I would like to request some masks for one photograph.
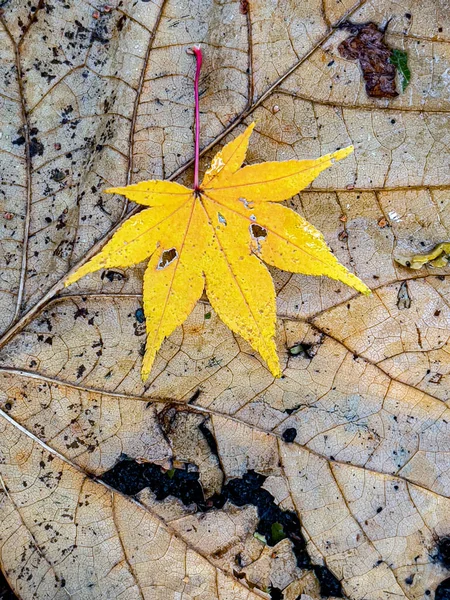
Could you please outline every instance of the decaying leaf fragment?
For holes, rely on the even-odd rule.
[[[384,31],[379,29],[375,23],[357,24],[345,22],[340,27],[350,29],[351,35],[339,45],[338,50],[341,56],[346,59],[359,61],[366,87],[368,97],[385,98],[394,98],[398,96],[396,89],[396,66],[391,60],[392,51],[384,42]]]
[[[429,264],[430,267],[436,268],[445,267],[448,263],[450,255],[450,242],[443,242],[436,245],[429,253],[413,255],[414,256],[399,256],[395,258],[395,261],[403,266],[412,269],[417,270],[426,265]]]
[[[276,318],[275,291],[271,276],[263,262],[288,271],[310,275],[324,275],[340,281],[367,295],[370,291],[360,280],[340,264],[328,248],[321,233],[295,212],[276,203],[288,199],[307,186],[323,171],[352,152],[354,147],[343,148],[314,160],[260,163],[240,168],[245,158],[254,123],[215,156],[202,182],[198,185],[198,119],[196,119],[196,158],[194,190],[170,181],[146,181],[125,187],[111,188],[106,192],[123,194],[130,200],[149,207],[126,221],[100,253],[70,276],[64,285],[69,285],[87,274],[103,268],[126,268],[149,258],[144,280],[144,309],[147,326],[147,343],[142,369],[143,380],[148,377],[157,351],[165,338],[184,322],[201,296],[205,287],[212,306],[227,326],[246,340],[260,353],[273,375],[280,376],[281,372],[274,339]],[[201,56],[200,49],[194,49],[200,56],[197,64],[196,99],[198,92],[198,78]]]

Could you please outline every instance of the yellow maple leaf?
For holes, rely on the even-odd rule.
[[[274,338],[276,321],[275,290],[271,276],[264,263],[292,272],[310,275],[324,275],[342,282],[365,294],[371,291],[342,265],[329,250],[321,233],[291,209],[275,203],[288,199],[306,187],[324,170],[353,151],[351,146],[313,160],[259,163],[242,168],[254,122],[244,132],[224,147],[214,158],[200,186],[198,182],[198,144],[196,144],[196,169],[194,190],[174,182],[154,180],[104,191],[122,194],[132,201],[149,207],[128,219],[99,253],[70,276],[64,284],[68,286],[87,274],[103,268],[128,267],[149,258],[143,284],[143,300],[147,332],[146,350],[142,367],[142,379],[147,380],[157,352],[165,338],[186,320],[205,289],[212,307],[229,328],[249,342],[260,354],[274,376],[281,376],[281,371]],[[198,113],[196,138],[198,142]],[[197,84],[199,68],[197,63]]]

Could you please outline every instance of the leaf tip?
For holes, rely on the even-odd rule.
[[[366,296],[370,296],[372,293],[371,289],[358,278],[356,278],[357,280],[357,284],[353,285],[354,289],[355,289],[362,294]]]
[[[243,131],[243,136],[248,139],[251,135],[256,125],[256,121],[252,121],[246,128],[244,132]]]
[[[154,348],[152,351],[147,347],[142,363],[141,370],[141,378],[144,383],[146,382],[150,375],[156,355],[156,351]],[[148,347],[148,340],[147,345]]]
[[[133,188],[133,186],[123,186],[121,187],[116,187],[108,188],[103,190],[104,193],[112,194],[127,195],[128,189],[129,187]]]
[[[269,370],[274,377],[278,379],[282,377],[282,372],[278,358],[277,354],[275,358],[267,362],[267,367],[268,365]]]
[[[354,152],[354,147],[355,146],[351,145],[344,148],[338,150],[331,155],[331,158],[333,162],[342,160]]]
[[[77,272],[75,272],[67,278],[64,282],[64,286],[65,288],[68,287],[77,281],[79,278],[77,274]]]

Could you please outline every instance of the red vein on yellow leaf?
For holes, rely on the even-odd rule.
[[[166,299],[162,313],[159,321],[158,328],[156,329],[153,341],[154,341],[160,328],[164,318],[167,305],[173,284],[178,267],[180,263],[183,251],[189,231],[196,204],[196,199],[193,197],[191,211],[189,217],[188,223],[181,243],[180,248],[176,262],[173,272],[170,285],[168,289],[168,295]]]
[[[257,223],[245,215],[236,210],[229,206],[220,202],[211,196],[210,196],[203,191],[203,195],[209,199],[212,202],[227,209],[246,220],[251,224]],[[291,239],[290,242],[314,260],[326,265],[326,262],[308,250],[306,246],[302,246],[296,245]],[[276,231],[270,228],[270,226],[264,223],[263,227],[270,233],[284,241],[286,240]],[[259,257],[257,253],[258,259]]]
[[[150,227],[132,239],[135,241],[146,235],[154,229],[158,227],[163,223],[169,219],[170,219],[183,208],[184,208],[186,203],[183,203],[178,207],[171,213],[165,217],[160,221],[154,225]],[[153,209],[149,208],[145,210],[151,210]],[[141,214],[145,212],[143,210]]]
[[[234,272],[228,259],[227,254],[223,246],[220,241],[219,237],[216,233],[209,214],[207,209],[203,202],[200,203],[207,217],[209,223],[211,227],[214,231],[214,235],[218,245],[227,259],[226,261],[227,267],[231,274],[231,275],[240,291],[247,307],[250,313],[253,317],[254,322],[258,330],[262,335],[262,330],[251,304],[248,300],[244,290],[242,288]],[[260,261],[264,268],[267,268],[264,263]]]
[[[170,195],[176,198],[180,196],[184,196],[191,192],[190,188],[186,188],[178,192],[163,192],[167,195]],[[103,189],[104,193],[118,193],[117,190],[125,189],[127,187],[132,188],[139,184],[133,184],[128,186],[113,188],[108,188],[104,190]],[[149,191],[143,190],[133,189],[133,194],[138,194],[149,195]],[[160,182],[164,180],[149,180],[147,183]]]
[[[234,182],[232,176],[229,181],[230,185],[226,185],[214,189],[220,192],[220,189],[232,189],[237,186],[242,187],[247,187],[270,183],[279,182],[286,180],[295,175],[311,170],[311,164],[288,175],[284,175],[270,179],[266,178],[259,181],[253,181],[246,183],[238,183]],[[271,162],[256,163],[247,166],[240,170],[239,173],[244,172],[249,172],[253,167],[264,166],[275,166],[280,163],[276,161],[269,161]],[[328,161],[330,167],[333,163],[333,156],[339,153],[351,149],[352,145],[347,148],[342,149],[325,156],[330,157]],[[290,163],[302,162],[304,161],[291,160],[293,161],[284,161],[285,166]],[[314,159],[307,159],[303,162],[309,162],[314,163]]]

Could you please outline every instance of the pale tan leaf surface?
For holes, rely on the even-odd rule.
[[[210,464],[204,468],[204,490],[219,477],[241,477],[252,468],[267,477],[264,486],[283,510],[296,509],[301,514],[304,534],[310,541],[310,555],[324,558],[334,573],[345,582],[344,589],[351,598],[363,598],[369,586],[373,598],[385,598],[388,591],[403,597],[420,598],[427,588],[445,575],[439,564],[429,562],[428,554],[433,552],[436,537],[446,533],[446,521],[450,500],[398,477],[346,464],[339,460],[329,463],[324,456],[295,444],[288,444],[260,429],[212,412],[187,412],[173,408],[158,420],[179,460]],[[52,543],[69,559],[51,561],[56,577],[65,579],[67,587],[80,585],[79,580],[73,581],[72,561],[78,561],[78,544],[88,548],[91,535],[101,545],[95,554],[100,571],[108,566],[103,554],[116,562],[116,573],[122,567],[121,581],[133,581],[119,552],[119,540],[135,578],[142,587],[157,585],[148,569],[142,572],[141,562],[155,560],[155,553],[162,558],[158,570],[164,580],[164,568],[171,569],[172,576],[160,585],[176,586],[179,570],[184,583],[200,579],[202,586],[209,587],[197,573],[198,568],[209,581],[212,567],[231,572],[236,554],[241,555],[246,579],[256,585],[264,581],[281,582],[287,587],[306,575],[293,564],[289,541],[279,542],[269,556],[262,554],[261,542],[250,535],[258,520],[252,506],[239,509],[226,505],[223,510],[209,512],[204,515],[173,501],[156,502],[150,491],[140,493],[139,499],[144,508],[123,505],[125,501],[120,496],[114,497],[58,459],[49,460],[47,449],[11,425],[10,418],[20,423],[22,418],[13,407],[2,434],[2,449],[9,457],[1,472],[6,489],[3,510],[8,527],[19,527],[25,545],[31,533],[39,558],[51,557]],[[204,451],[198,446],[202,438],[197,427],[206,421],[214,434],[220,466],[203,441]],[[64,451],[77,464],[89,468],[84,457],[73,451],[70,432],[68,441],[48,440],[57,451]],[[184,557],[187,543],[191,550],[190,576],[176,567],[179,553]],[[180,541],[158,527],[159,537],[151,533],[158,517],[163,517]],[[56,533],[49,525],[47,512],[56,505],[61,515]],[[406,586],[403,581],[413,573],[417,579],[415,587]],[[64,411],[58,420],[68,423],[71,415]],[[237,582],[236,598],[247,597]],[[97,597],[96,587],[91,585],[87,597]],[[393,520],[401,528],[393,535],[390,529]],[[217,589],[204,597],[222,598]],[[71,501],[80,506],[72,517]],[[112,399],[102,397],[103,410]],[[62,385],[53,383],[54,394]],[[127,399],[117,401],[126,408]],[[78,436],[81,446],[88,441]],[[73,535],[79,541],[73,549]],[[208,556],[212,565],[199,556]],[[421,556],[417,556],[418,547],[423,548]],[[102,538],[96,528],[100,522]],[[126,552],[130,543],[134,551]]]
[[[421,253],[450,238],[449,195],[449,12],[446,0],[297,1],[127,0],[104,3],[8,0],[2,3],[0,31],[0,328],[6,332],[0,346],[0,568],[19,599],[253,600],[281,596],[285,600],[318,600],[335,592],[324,589],[324,577],[338,585],[346,600],[434,599],[437,587],[450,576],[436,549],[450,535],[449,288],[447,268],[407,270],[394,261],[394,256]],[[60,293],[67,273],[111,238],[113,229],[128,209],[120,196],[103,194],[101,190],[153,178],[173,178],[191,188],[193,59],[184,52],[192,43],[201,43],[206,57],[200,93],[204,168],[216,152],[256,120],[246,162],[311,159],[353,144],[355,153],[318,177],[308,189],[285,203],[320,230],[339,261],[374,289],[371,298],[356,297],[351,290],[334,281],[271,270],[277,292],[278,331],[276,341],[284,376],[276,381],[247,343],[231,333],[205,301],[164,343],[145,387],[140,376],[146,334],[142,314],[142,266],[98,271]],[[342,19],[389,23],[386,40],[390,46],[407,51],[412,78],[404,93],[390,101],[367,98],[358,63],[342,59],[337,48],[347,32],[331,27]],[[295,535],[274,543],[261,535],[257,499],[269,501],[273,520],[296,516]],[[229,491],[232,481],[245,493],[253,476],[261,478],[246,502],[239,504]],[[186,477],[165,496],[157,486]]]
[[[161,600],[183,593],[187,597],[209,600],[215,598],[223,600],[256,600],[257,596],[216,568],[180,539],[155,516],[138,505],[84,476],[81,472],[52,454],[9,423],[3,422],[1,435],[2,454],[9,454],[9,460],[3,461],[1,478],[0,509],[2,524],[0,539],[2,566],[14,588],[24,597],[55,598],[121,598],[125,599],[154,598]],[[18,447],[15,452],[10,452],[9,447]],[[151,564],[158,564],[152,573]]]

